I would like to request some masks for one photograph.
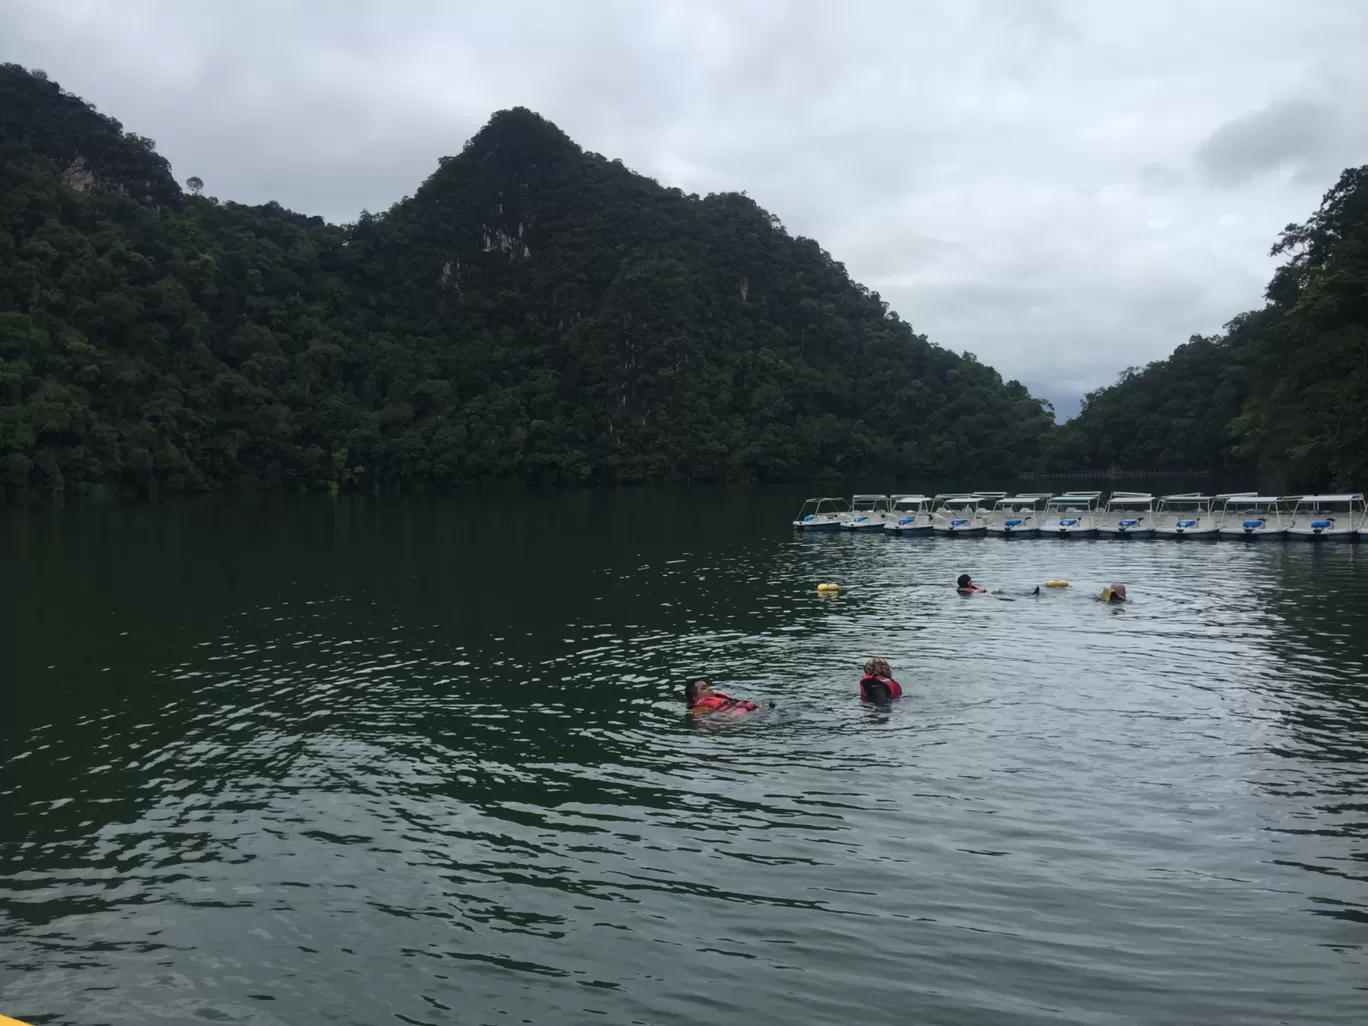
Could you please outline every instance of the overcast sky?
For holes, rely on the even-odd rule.
[[[152,136],[180,179],[199,174],[211,195],[252,203],[270,200],[343,222],[412,193],[444,154],[455,153],[494,110],[522,104],[546,115],[580,144],[685,191],[745,190],[796,234],[811,235],[933,342],[973,353],[1068,408],[1073,398],[1260,303],[1276,231],[1309,215],[1344,166],[1368,162],[1368,1],[1358,0],[908,2],[720,0],[605,2],[254,0],[4,0],[0,5],[0,58],[39,68],[137,133]]]

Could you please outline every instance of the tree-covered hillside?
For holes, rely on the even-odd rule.
[[[1222,337],[1194,338],[1167,359],[1124,374],[1116,384],[1089,394],[1081,415],[1060,428],[1050,444],[1048,463],[1057,468],[1121,466],[1178,470],[1236,464],[1256,465],[1291,489],[1368,486],[1368,166],[1346,170],[1307,223],[1289,225],[1281,234],[1271,253],[1288,257],[1267,286],[1265,308],[1232,319]]]
[[[537,484],[798,479],[833,473],[997,475],[1033,464],[1051,427],[1047,410],[1020,385],[920,337],[811,240],[793,237],[744,195],[686,196],[580,148],[544,119],[526,110],[501,111],[410,198],[344,228],[269,205],[254,208],[181,192],[155,148],[40,75],[0,65],[0,486],[40,492],[186,490],[250,487],[416,488],[513,479]]]

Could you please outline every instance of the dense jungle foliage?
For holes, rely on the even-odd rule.
[[[577,146],[546,120],[522,108],[499,112],[408,199],[342,227],[271,204],[251,207],[202,195],[198,177],[183,192],[154,146],[36,72],[0,64],[0,488],[27,494],[128,493],[235,488],[421,489],[499,481],[539,484],[792,480],[831,476],[1002,478],[1022,470],[1260,468],[1299,488],[1368,483],[1368,166],[1347,170],[1308,222],[1286,228],[1272,251],[1287,258],[1267,287],[1267,305],[1088,396],[1080,416],[1056,429],[1047,405],[977,361],[928,343],[811,239],[797,238],[744,195],[686,196]]]
[[[686,196],[578,147],[549,122],[522,108],[500,112],[416,191],[386,212],[341,227],[270,204],[251,207],[202,196],[197,177],[183,193],[150,140],[131,134],[39,73],[0,65],[0,486],[27,492],[138,493],[256,487],[412,489],[508,480],[537,484],[794,479],[858,472],[888,476],[1003,474],[1034,464],[1052,427],[1049,407],[984,364],[928,343],[810,239],[791,237],[777,220],[743,195]]]
[[[1268,284],[1265,308],[1235,317],[1220,337],[1192,339],[1166,359],[1125,373],[1117,383],[1087,395],[1081,415],[1060,428],[1050,442],[1049,463],[1056,468],[1123,466],[1173,470],[1238,465],[1256,466],[1291,489],[1368,488],[1368,166],[1345,170],[1309,221],[1286,227],[1271,252],[1287,258]]]

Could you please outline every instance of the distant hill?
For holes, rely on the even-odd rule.
[[[1271,250],[1287,258],[1266,287],[1266,307],[1234,317],[1220,337],[1194,337],[1168,358],[1125,372],[1117,383],[1087,395],[1081,415],[1061,427],[1048,446],[1047,463],[1055,469],[1117,466],[1167,470],[1246,465],[1277,479],[1289,490],[1368,487],[1368,166],[1346,169],[1307,223],[1288,225]]]
[[[182,192],[154,147],[36,73],[4,64],[0,82],[0,486],[37,492],[247,488],[427,488],[505,480],[536,484],[797,479],[839,474],[996,476],[1034,464],[1052,427],[1039,401],[986,366],[928,343],[812,240],[790,236],[776,219],[742,195],[685,196],[580,147],[530,110],[501,111],[406,200],[340,227],[272,205],[250,207]]]

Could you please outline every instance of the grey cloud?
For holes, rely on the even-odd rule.
[[[136,132],[154,137],[180,178],[198,174],[214,196],[254,203],[270,200],[343,222],[409,195],[497,109],[524,104],[554,121],[581,145],[686,191],[745,190],[795,233],[815,238],[910,323],[947,349],[967,351],[1054,396],[1077,396],[1258,304],[1272,266],[1265,253],[1280,227],[1310,214],[1342,165],[1368,161],[1368,68],[1358,43],[1368,36],[1368,5],[1265,0],[1193,5],[1171,0],[1121,7],[1082,0],[830,4],[819,0],[660,0],[502,0],[497,5],[424,0],[250,0],[214,5],[167,0],[8,0],[0,5],[3,58],[38,67]]]
[[[1185,174],[1182,170],[1157,163],[1150,163],[1143,166],[1140,170],[1138,176],[1141,186],[1150,195],[1168,193],[1183,183]]]
[[[1309,163],[1320,164],[1322,158],[1334,149],[1340,135],[1337,113],[1331,105],[1306,99],[1291,99],[1272,104],[1224,123],[1203,142],[1196,154],[1197,162],[1215,182],[1224,186],[1239,184],[1258,174],[1291,164],[1303,166]]]

